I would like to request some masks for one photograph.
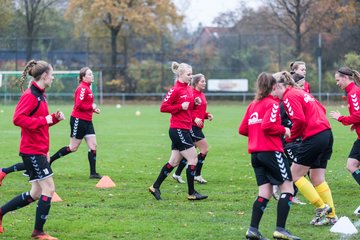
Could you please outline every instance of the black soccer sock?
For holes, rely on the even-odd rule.
[[[90,174],[96,174],[96,150],[93,150],[89,149],[88,154],[88,158],[90,166]]]
[[[34,229],[38,231],[43,232],[43,227],[45,223],[49,213],[51,205],[51,199],[53,198],[43,195],[41,195],[37,205],[36,214],[35,225]]]
[[[256,200],[254,201],[253,206],[252,213],[251,222],[250,226],[257,229],[259,228],[259,224],[260,222],[268,202],[269,202],[269,200],[262,197],[258,196]]]
[[[284,228],[285,228],[286,222],[290,208],[293,195],[290,193],[281,193],[280,197],[278,201],[277,210],[277,227]]]
[[[299,191],[297,185],[296,187],[295,183],[293,183],[294,193],[295,194],[292,196],[296,196],[298,192]]]
[[[174,167],[167,162],[162,168],[157,179],[156,180],[153,185],[154,188],[160,188],[160,186],[162,183],[171,172],[174,168]]]
[[[353,177],[360,186],[360,169],[357,170],[352,173],[352,175]]]
[[[186,170],[187,181],[188,187],[188,194],[190,195],[194,194],[195,191],[194,186],[194,179],[196,166],[194,165],[188,165],[187,169]]]
[[[7,174],[11,173],[12,172],[21,171],[25,170],[25,166],[23,162],[19,162],[19,163],[13,165],[7,168],[2,168],[2,172],[6,173]]]
[[[56,160],[59,158],[60,158],[67,155],[67,154],[71,153],[71,151],[69,147],[70,146],[66,146],[58,150],[55,154],[51,156],[50,161],[50,165]]]
[[[195,176],[200,176],[201,174],[202,167],[206,157],[206,154],[199,153],[198,156],[198,162],[196,166],[196,171]]]
[[[184,157],[180,162],[176,170],[175,174],[179,176],[180,176],[183,170],[186,166],[187,165],[187,161]]]
[[[31,197],[30,192],[25,192],[15,197],[11,200],[5,204],[0,208],[2,210],[0,210],[3,216],[4,215],[9,212],[12,211],[13,211],[26,206],[34,201],[35,200]]]

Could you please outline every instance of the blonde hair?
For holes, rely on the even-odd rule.
[[[29,60],[25,66],[25,68],[22,73],[21,77],[19,81],[19,86],[22,92],[24,92],[24,88],[23,85],[26,79],[28,74],[34,78],[30,81],[29,86],[31,85],[31,81],[36,81],[36,82],[40,80],[41,76],[44,72],[48,72],[50,70],[51,66],[50,64],[44,61],[40,60],[39,61],[33,60]]]
[[[335,73],[342,77],[347,76],[350,80],[354,81],[355,84],[360,87],[360,74],[359,72],[348,67],[342,67]]]
[[[180,63],[180,64],[174,61],[173,63],[172,61],[171,68],[172,72],[174,73],[176,77],[178,77],[183,73],[184,73],[186,69],[192,69],[192,68],[189,64],[185,63]]]
[[[299,88],[301,89],[295,82],[292,76],[289,72],[285,71],[281,71],[283,72],[278,72],[273,74],[273,76],[276,80],[277,83],[281,83],[284,84],[285,87],[290,86],[294,87],[295,88]]]

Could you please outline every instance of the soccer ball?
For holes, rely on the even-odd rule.
[[[136,116],[140,116],[141,114],[141,113],[138,109],[135,113]]]

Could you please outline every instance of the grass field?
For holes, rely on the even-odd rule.
[[[159,105],[126,105],[119,109],[114,106],[102,106],[102,114],[94,116],[94,122],[98,144],[97,158],[98,162],[98,170],[101,174],[110,176],[117,186],[109,189],[98,189],[94,186],[98,181],[88,179],[89,173],[86,146],[84,142],[77,152],[60,159],[52,165],[56,187],[56,191],[63,201],[52,204],[50,215],[45,227],[46,231],[62,240],[105,239],[244,239],[246,229],[249,225],[252,205],[257,193],[257,187],[247,151],[247,139],[238,135],[238,127],[245,110],[245,105],[232,103],[214,104],[210,102],[208,110],[215,115],[214,122],[207,122],[204,131],[210,146],[209,153],[203,168],[203,175],[209,182],[205,185],[196,184],[196,189],[210,197],[206,200],[194,203],[187,200],[187,186],[178,184],[169,176],[161,187],[163,201],[156,201],[147,189],[154,182],[161,168],[168,159],[170,152],[170,140],[168,136],[169,114],[159,113]],[[359,204],[359,187],[345,168],[346,158],[357,135],[335,121],[331,121],[335,139],[333,156],[328,165],[327,180],[332,190],[338,216],[348,216],[353,222],[360,221],[352,213]],[[330,232],[330,227],[313,227],[308,224],[314,214],[312,206],[308,204],[304,206],[293,205],[288,219],[287,228],[304,240],[320,239],[344,239],[344,237]],[[20,161],[18,151],[20,130],[11,124],[14,106],[2,106],[0,114],[0,149],[1,155],[0,166],[8,166]],[[33,228],[36,203],[27,207],[6,215],[3,221],[5,232],[0,235],[0,239],[29,239]],[[52,106],[50,101],[50,108],[52,112],[60,108],[67,116],[66,120],[51,128],[51,154],[69,143],[69,117],[72,106]],[[25,177],[20,173],[8,174],[0,190],[0,201],[1,205],[20,193],[29,190],[30,186]],[[272,237],[276,221],[276,201],[271,199],[260,226],[261,232],[268,238]],[[346,239],[360,239],[359,233]],[[343,114],[347,114],[347,108],[338,108]],[[141,111],[141,116],[134,116],[137,110]],[[328,110],[335,109],[329,106]],[[301,200],[306,200],[300,195]]]

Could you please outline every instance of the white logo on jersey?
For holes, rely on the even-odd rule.
[[[304,101],[307,103],[311,101],[315,101],[315,99],[309,95],[308,94],[304,94]]]
[[[181,98],[185,98],[186,100],[187,96],[186,94],[179,97]]]
[[[293,116],[294,114],[294,113],[291,106],[289,100],[288,102],[288,98],[286,98],[284,102],[285,105],[287,109],[287,112],[289,116]]]
[[[276,122],[277,110],[278,112],[279,105],[273,104],[273,107],[271,112],[270,121],[272,122]]]
[[[80,95],[79,97],[81,101],[82,100],[84,99],[85,89],[86,88],[81,88]]]
[[[354,107],[354,110],[358,111],[359,109],[359,105],[356,93],[352,94],[354,95],[350,95],[351,97],[352,103]]]
[[[174,89],[170,89],[166,96],[164,100],[165,102],[168,101],[168,100],[171,96],[172,92],[173,94]]]
[[[258,114],[259,113],[255,112],[251,114],[249,119],[248,120],[248,125],[250,125],[259,123],[263,122],[261,121],[263,120],[258,118]]]

